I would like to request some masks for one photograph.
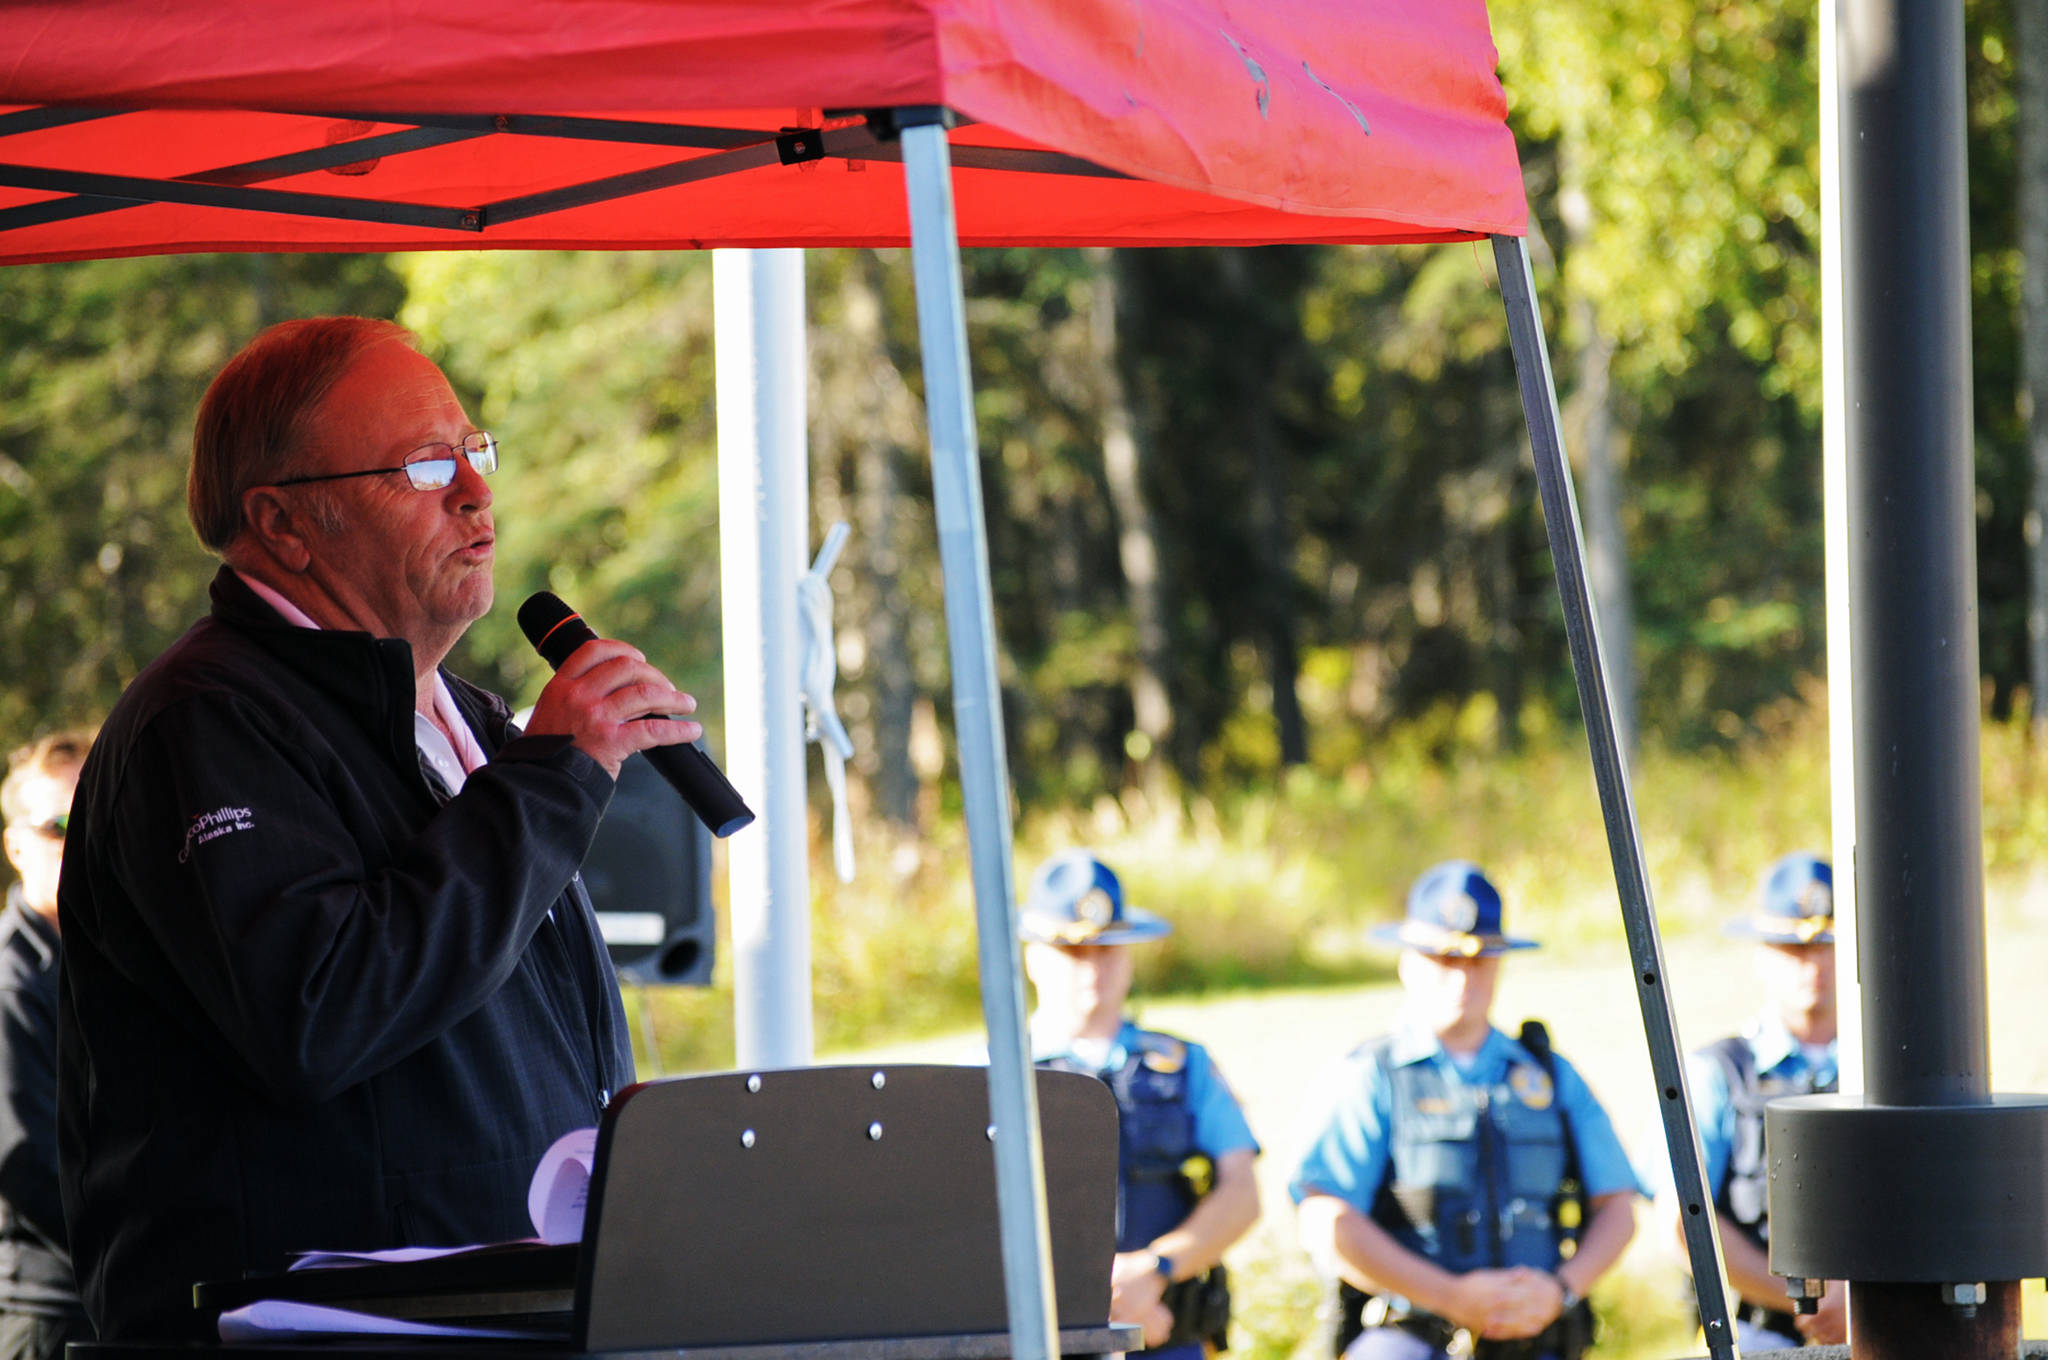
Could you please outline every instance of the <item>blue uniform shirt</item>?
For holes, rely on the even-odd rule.
[[[1323,1089],[1331,1092],[1310,1141],[1290,1181],[1289,1192],[1296,1204],[1313,1193],[1335,1196],[1369,1217],[1391,1161],[1393,1092],[1368,1048],[1350,1054]],[[1554,1099],[1567,1118],[1577,1147],[1583,1186],[1590,1197],[1643,1190],[1606,1113],[1571,1063],[1557,1056]],[[1395,1033],[1388,1059],[1395,1068],[1414,1063],[1435,1064],[1445,1082],[1454,1087],[1495,1087],[1510,1083],[1510,1069],[1535,1062],[1517,1041],[1492,1028],[1469,1066],[1459,1067],[1431,1031],[1406,1023]]]
[[[1719,1200],[1729,1174],[1740,1132],[1725,1066],[1709,1052],[1693,1052],[1688,1059],[1688,1077],[1711,1199]],[[1838,1079],[1838,1048],[1831,1040],[1818,1061],[1811,1059],[1774,1012],[1754,1019],[1741,1033],[1752,1052],[1759,1081],[1774,1080],[1793,1089],[1833,1089]],[[1659,1173],[1651,1179],[1668,1188],[1671,1178],[1668,1154],[1654,1159]],[[1661,1122],[1651,1146],[1664,1149]]]
[[[1238,1149],[1260,1150],[1235,1097],[1201,1044],[1185,1042],[1188,1100],[1194,1118],[1194,1146],[1214,1161]],[[1075,1054],[1066,1043],[1048,1043],[1033,1035],[1033,1061],[1040,1062],[1063,1058],[1077,1066],[1089,1068],[1099,1075],[1114,1073],[1125,1065],[1142,1029],[1126,1018],[1105,1056],[1098,1053]]]

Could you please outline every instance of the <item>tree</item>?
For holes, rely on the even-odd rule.
[[[51,726],[98,720],[136,673],[206,608],[206,585],[216,565],[190,531],[183,509],[191,423],[204,388],[223,362],[265,324],[282,316],[340,312],[391,315],[403,290],[379,256],[176,256],[18,268],[7,271],[0,292],[0,589],[7,601],[10,646],[0,661],[0,728],[14,741]]]
[[[911,637],[921,609],[929,605],[908,590],[934,540],[931,524],[911,489],[917,456],[925,447],[922,405],[904,377],[903,363],[891,342],[888,301],[891,283],[900,283],[901,259],[866,251],[813,252],[816,298],[810,348],[814,384],[812,454],[816,468],[815,507],[820,524],[844,517],[856,530],[843,557],[842,594],[861,646],[846,671],[858,772],[871,781],[881,816],[902,831],[919,826],[920,778],[911,754],[914,718],[921,687]]]
[[[1115,254],[1104,247],[1087,251],[1093,293],[1090,301],[1092,356],[1098,377],[1103,460],[1106,484],[1116,513],[1118,552],[1134,634],[1134,663],[1131,674],[1132,742],[1128,750],[1142,782],[1156,789],[1165,745],[1173,726],[1173,707],[1165,684],[1170,662],[1160,578],[1160,555],[1154,516],[1145,494],[1136,419],[1121,372],[1122,355],[1118,343],[1118,267]]]
[[[2024,523],[2029,585],[2027,620],[2028,670],[2033,725],[2037,735],[2048,736],[2048,534],[2043,531],[2048,522],[2048,7],[2024,2],[2014,5],[2014,34],[2017,57],[2019,163],[2017,167],[2019,227],[2022,261],[2021,326],[2024,382],[2020,405],[2026,424],[2031,475],[2030,502]]]
[[[1563,227],[1558,276],[1574,358],[1565,378],[1596,437],[1580,441],[1597,452],[1603,406],[1630,432],[1632,494],[1620,499],[1620,527],[1632,544],[1643,673],[1664,712],[1704,709],[1708,730],[1732,736],[1754,701],[1714,695],[1702,658],[1735,647],[1793,659],[1817,655],[1817,559],[1788,577],[1675,558],[1666,545],[1696,536],[1692,521],[1719,517],[1711,501],[1781,483],[1789,433],[1796,476],[1818,480],[1817,69],[1812,9],[1780,0],[1607,0],[1561,8],[1522,1],[1493,10],[1515,121],[1555,164],[1555,200],[1533,201],[1548,231]],[[1709,449],[1673,417],[1708,382],[1736,384],[1715,394],[1736,404],[1713,421],[1736,444]],[[1600,540],[1602,478],[1589,461],[1584,485],[1589,538]],[[1753,508],[1768,521],[1784,522],[1760,496]],[[1708,590],[1684,599],[1665,585]],[[1759,558],[1782,568],[1785,558],[1767,550]]]
[[[514,603],[544,586],[574,603],[602,634],[632,639],[683,688],[699,695],[715,732],[721,692],[716,459],[710,258],[698,252],[496,252],[395,257],[408,294],[400,316],[442,366],[475,420],[498,435],[504,452],[493,486],[499,524],[497,586],[500,600]],[[505,693],[534,696],[547,671],[517,629],[513,609],[500,607],[468,630],[453,664]]]

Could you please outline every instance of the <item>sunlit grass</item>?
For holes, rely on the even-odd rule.
[[[1129,900],[1170,917],[1176,933],[1140,956],[1136,990],[1152,997],[1387,977],[1387,959],[1365,941],[1370,926],[1398,917],[1407,884],[1428,864],[1452,856],[1478,860],[1504,891],[1509,930],[1539,935],[1555,947],[1616,941],[1620,935],[1608,844],[1582,737],[1550,723],[1528,721],[1520,749],[1505,752],[1472,737],[1469,716],[1447,711],[1319,768],[1294,769],[1270,787],[1221,798],[1098,797],[1091,806],[1034,811],[1020,819],[1013,856],[1019,885],[1042,856],[1072,845],[1091,845],[1121,873]],[[813,826],[812,933],[814,1011],[820,1048],[841,1048],[938,1033],[979,1018],[975,923],[966,832],[955,818],[910,841],[865,824],[856,830],[860,869],[853,884],[839,884],[822,855],[826,829]],[[1660,925],[1669,937],[1710,929],[1752,899],[1761,870],[1786,850],[1829,846],[1825,709],[1817,704],[1787,707],[1767,736],[1731,750],[1680,753],[1649,746],[1632,763],[1634,801]],[[1986,724],[1982,748],[1985,860],[1995,899],[2030,917],[2048,909],[2048,801],[2024,724]],[[732,1063],[730,946],[722,933],[716,978],[711,989],[660,992],[655,1015],[662,1071],[722,1069]]]

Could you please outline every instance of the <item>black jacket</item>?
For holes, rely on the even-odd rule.
[[[136,679],[108,718],[82,772],[59,893],[65,948],[58,1118],[64,1206],[85,1303],[104,1340],[200,1335],[190,1285],[283,1267],[291,1251],[480,1242],[530,1235],[524,1191],[541,1154],[560,1133],[596,1122],[608,1095],[631,1080],[631,1055],[613,975],[577,871],[612,792],[610,776],[563,737],[514,737],[503,702],[450,677],[454,697],[491,759],[446,803],[423,774],[413,735],[414,670],[405,642],[288,626],[231,571],[214,580],[213,611]]]
[[[81,1316],[66,1240],[58,1188],[56,1133],[56,1049],[60,943],[55,927],[25,906],[18,883],[9,888],[4,912],[0,912],[0,1311],[56,1316]]]

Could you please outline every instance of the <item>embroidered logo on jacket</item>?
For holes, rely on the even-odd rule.
[[[188,827],[183,847],[177,859],[181,863],[187,862],[194,848],[225,835],[254,828],[252,809],[247,807],[226,806],[195,816]]]

